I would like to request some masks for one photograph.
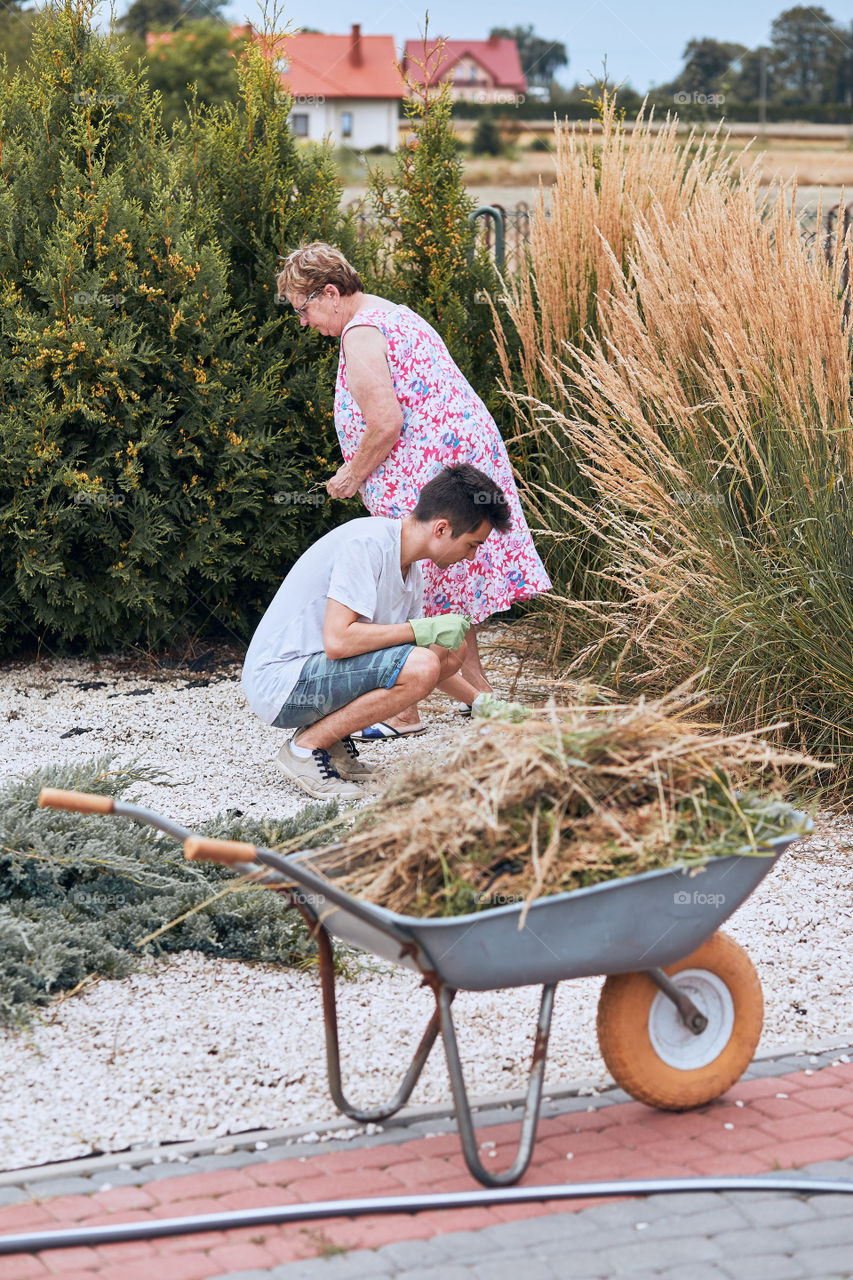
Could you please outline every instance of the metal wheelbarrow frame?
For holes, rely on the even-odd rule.
[[[82,812],[111,813],[148,824],[183,842],[186,858],[226,864],[239,874],[265,873],[256,881],[284,894],[305,919],[318,946],[329,1090],[338,1111],[361,1123],[386,1121],[409,1100],[440,1031],[443,1041],[463,1153],[469,1171],[483,1186],[508,1186],[521,1178],[531,1159],[541,1102],[555,988],[563,979],[644,972],[676,1008],[680,1018],[693,1035],[701,1035],[709,1019],[663,970],[695,952],[742,903],[802,832],[787,833],[761,845],[769,852],[713,858],[697,868],[674,867],[638,874],[534,901],[520,930],[521,903],[512,903],[479,913],[451,918],[425,919],[402,915],[355,898],[304,863],[318,863],[340,844],[285,855],[247,843],[202,837],[146,808],[100,795],[43,789],[39,805]],[[437,1004],[397,1093],[386,1103],[362,1109],[350,1104],[343,1091],[337,1016],[333,937],[418,972]],[[498,1173],[481,1163],[451,1008],[457,990],[494,990],[540,984],[542,991],[517,1153],[510,1167]]]

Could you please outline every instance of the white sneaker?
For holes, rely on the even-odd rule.
[[[319,799],[363,799],[365,794],[361,788],[351,781],[344,779],[333,762],[329,751],[321,748],[314,749],[309,757],[299,757],[291,750],[293,737],[280,750],[276,757],[276,764],[295,784],[312,797]]]

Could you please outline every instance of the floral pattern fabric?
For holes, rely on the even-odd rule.
[[[493,530],[474,558],[444,569],[424,560],[424,616],[433,616],[450,612],[465,614],[475,623],[552,587],[536,549],[522,511],[507,451],[493,418],[452,359],[440,335],[426,321],[404,305],[390,309],[372,308],[359,312],[343,330],[342,336],[355,325],[377,326],[387,340],[389,369],[403,416],[402,433],[385,459],[367,478],[358,491],[370,515],[402,518],[414,508],[422,487],[445,466],[469,462],[491,477],[507,495],[512,529],[503,535]],[[335,394],[335,424],[345,462],[352,460],[367,425],[348,387],[342,340]]]

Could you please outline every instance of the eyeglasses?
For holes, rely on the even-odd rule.
[[[318,289],[311,294],[300,307],[293,306],[293,309],[298,316],[302,318],[306,309],[310,302],[320,294],[324,290]],[[277,305],[291,305],[286,298],[278,298],[277,296],[275,300]]]

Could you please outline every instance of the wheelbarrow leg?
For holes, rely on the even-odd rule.
[[[387,1104],[361,1110],[347,1101],[342,1088],[336,1002],[333,948],[327,932],[320,924],[314,930],[319,950],[319,962],[324,1012],[327,1065],[330,1094],[334,1103],[343,1114],[362,1123],[377,1122],[389,1118],[403,1107],[408,1100],[418,1080],[438,1034],[440,1023],[438,1009],[433,1013],[400,1088]]]
[[[538,1122],[543,1087],[545,1063],[556,984],[543,986],[539,1015],[517,1154],[510,1168],[500,1173],[485,1169],[479,1157],[477,1140],[459,1055],[451,1009],[454,992],[443,986],[436,991],[436,998],[441,1017],[441,1025],[456,1115],[465,1160],[471,1174],[484,1186],[500,1186],[513,1184],[523,1175],[530,1161]]]

